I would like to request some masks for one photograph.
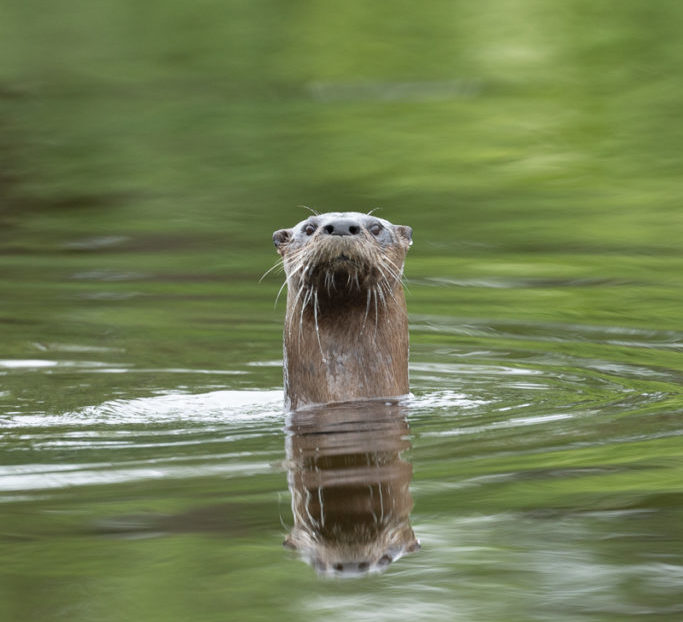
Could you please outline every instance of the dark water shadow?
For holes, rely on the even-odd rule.
[[[404,407],[397,403],[371,401],[327,405],[293,413],[288,416],[286,431],[286,447],[289,490],[291,494],[294,525],[283,545],[294,550],[321,575],[349,577],[381,572],[405,554],[419,550],[420,546],[410,524],[410,515],[413,505],[409,487],[412,477],[412,465],[401,457],[401,453],[410,447],[409,430]]]

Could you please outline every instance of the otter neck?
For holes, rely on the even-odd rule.
[[[297,297],[295,287],[288,290],[288,311],[285,319],[284,338],[285,388],[287,407],[294,409],[310,404],[368,398],[397,396],[408,393],[408,327],[404,293],[401,283],[396,283],[390,292],[386,290],[374,290],[332,295],[323,288],[312,290],[310,295]]]

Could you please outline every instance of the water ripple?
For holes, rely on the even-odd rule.
[[[39,428],[79,426],[80,428],[105,425],[156,424],[175,422],[189,423],[232,424],[251,422],[282,416],[283,391],[236,391],[224,390],[198,394],[176,392],[144,398],[113,400],[66,413],[16,414],[4,418],[3,427]]]

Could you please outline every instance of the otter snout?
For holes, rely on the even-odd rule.
[[[357,235],[361,233],[362,228],[359,222],[351,219],[335,219],[321,227],[320,231],[320,235],[325,235],[346,236]]]

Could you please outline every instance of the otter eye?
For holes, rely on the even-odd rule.
[[[379,223],[375,223],[369,227],[369,231],[375,236],[377,236],[381,233],[382,229],[382,227]]]
[[[313,224],[309,223],[304,227],[304,231],[308,236],[312,235],[315,231],[317,227]]]

